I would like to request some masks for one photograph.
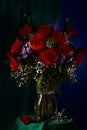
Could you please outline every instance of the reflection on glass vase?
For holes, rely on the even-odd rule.
[[[47,119],[51,117],[53,117],[51,116],[55,113],[53,112],[56,112],[58,108],[57,105],[57,101],[55,95],[55,91],[48,91],[45,89],[44,89],[38,93],[37,94],[36,103],[35,101],[34,109],[36,113],[37,117],[38,122],[39,121]]]

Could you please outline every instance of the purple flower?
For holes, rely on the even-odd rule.
[[[27,47],[26,50],[26,52],[30,54],[32,51],[30,47]]]
[[[55,24],[47,24],[52,28],[53,28],[54,31],[58,31],[59,29],[59,24],[57,23],[53,23]]]
[[[28,55],[26,54],[24,54],[22,55],[23,59],[27,58]]]
[[[63,56],[62,54],[61,63],[63,63],[64,62],[65,58],[64,54]]]
[[[58,23],[54,23],[56,24],[53,24],[53,27],[54,31],[58,31],[59,30],[59,26]]]
[[[21,53],[21,55],[25,54],[26,53],[26,49],[24,48],[23,48],[20,53]]]

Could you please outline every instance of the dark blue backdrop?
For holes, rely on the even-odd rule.
[[[75,118],[77,121],[79,125],[79,129],[84,130],[86,130],[87,128],[87,123],[86,125],[87,117],[87,35],[87,4],[86,0],[81,1],[79,0],[66,0],[64,1],[62,0],[61,6],[60,17],[60,24],[62,25],[63,22],[66,17],[70,17],[72,25],[73,26],[78,30],[79,34],[80,35],[76,38],[73,38],[72,41],[73,41],[75,46],[84,46],[86,49],[86,53],[82,63],[77,69],[77,75],[78,83],[73,85],[73,87],[70,87],[69,83],[66,88],[62,88],[62,95],[60,102],[62,108],[64,106],[66,110],[66,112],[71,113],[72,113],[73,116],[75,116]]]

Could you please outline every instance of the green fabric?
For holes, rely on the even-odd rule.
[[[5,55],[5,51],[8,50],[14,41],[15,40],[18,28],[23,24],[23,20],[22,18],[23,14],[31,15],[30,16],[34,22],[36,19],[38,23],[54,23],[59,21],[59,18],[60,0],[0,0],[0,130],[10,130],[10,124],[15,117],[24,114],[34,113],[33,107],[35,99],[35,82],[31,83],[31,85],[29,85],[29,88],[25,87],[19,88],[18,87],[14,80],[9,80],[10,74],[10,70],[8,65],[4,65],[3,62],[3,61],[6,57]]]
[[[18,118],[16,124],[15,128],[17,129],[15,130],[42,130],[44,125],[44,122],[38,123],[31,123],[27,125],[23,124],[20,120],[20,118]]]
[[[74,124],[73,120],[68,119],[64,121],[50,120],[46,120],[41,122],[37,122],[36,124],[36,122],[32,123],[30,123],[26,125],[20,121],[20,117],[19,116],[16,120],[12,130],[16,130],[14,129],[19,130],[59,130],[57,129],[62,130],[76,130],[75,124]],[[32,115],[28,116],[31,117],[34,119],[34,116]]]

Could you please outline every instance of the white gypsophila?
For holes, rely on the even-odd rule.
[[[28,68],[28,66],[26,65],[22,67],[21,64],[18,68],[18,70],[14,72],[13,70],[11,73],[11,77],[14,77],[16,79],[16,83],[17,82],[19,87],[20,87],[25,84],[26,84],[26,83],[28,79],[29,78],[24,78],[27,77],[28,77],[29,73]]]
[[[26,41],[25,47],[31,46],[30,45],[29,40],[27,43]]]
[[[76,69],[74,63],[72,66],[67,69],[67,73],[69,78],[71,78],[69,79],[73,81],[71,82],[77,82],[76,77]]]
[[[36,57],[35,62],[36,60],[36,65],[35,69],[36,71],[36,75],[34,75],[34,79],[37,81],[38,74],[39,75],[43,73],[42,67],[43,69],[44,64],[38,59]]]
[[[52,41],[53,40],[47,39],[46,43],[46,47],[52,48],[54,46],[54,42]]]

